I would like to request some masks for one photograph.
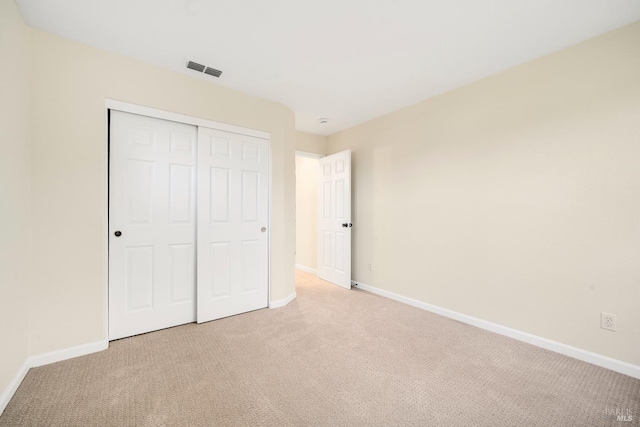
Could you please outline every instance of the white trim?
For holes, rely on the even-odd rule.
[[[299,264],[295,264],[295,268],[309,273],[317,275],[318,273],[317,269],[313,269],[309,267]]]
[[[269,306],[270,309],[280,308],[285,306],[295,299],[297,295],[296,292],[294,292],[287,297],[283,299],[272,301],[270,301]]]
[[[86,355],[108,349],[108,340],[103,340],[95,342],[86,344],[56,351],[46,353],[28,358],[29,366],[32,367],[37,367]]]
[[[311,152],[307,152],[303,151],[295,150],[295,156],[302,157],[304,157],[318,159],[325,157],[327,157],[325,155]]]
[[[6,388],[0,396],[0,414],[1,416],[13,396],[24,379],[30,368],[29,364],[29,360],[27,359],[20,368]]]
[[[239,134],[270,140],[270,133],[213,121],[207,119],[194,117],[143,106],[128,103],[110,99],[106,99],[106,108],[136,114],[177,122],[216,129]]]
[[[107,349],[108,347],[108,340],[103,340],[96,342],[33,356],[27,358],[12,380],[0,396],[0,415],[2,414],[11,399],[24,379],[30,368],[37,367],[86,355]]]
[[[640,366],[605,356],[555,341],[497,324],[427,303],[352,280],[351,283],[360,289],[443,316],[486,330],[524,342],[567,356],[636,378],[640,380]]]
[[[105,314],[104,336],[109,337],[109,235],[109,213],[110,191],[110,136],[110,125],[109,121],[110,115],[110,111],[109,107],[105,107],[105,144],[104,148],[105,154],[105,192],[106,196],[105,211],[105,218],[106,218],[104,234],[105,238],[104,248],[105,250],[103,271],[105,271],[105,297],[103,309]]]
[[[269,153],[268,176],[269,183],[268,184],[268,198],[267,202],[268,206],[267,227],[268,252],[267,257],[267,307],[269,307],[269,302],[271,298],[271,292],[272,290],[271,285],[272,281],[271,278],[273,269],[271,265],[272,259],[272,241],[271,237],[272,223],[272,208],[273,182],[274,182],[273,175],[273,147],[271,143],[270,134],[269,137]]]

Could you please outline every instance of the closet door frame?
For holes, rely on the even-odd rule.
[[[105,192],[106,196],[105,215],[107,219],[103,233],[105,237],[104,258],[105,284],[105,303],[103,309],[104,315],[104,336],[109,337],[109,215],[109,111],[114,110],[192,125],[199,127],[205,127],[259,138],[268,140],[269,149],[268,217],[267,233],[268,243],[267,266],[268,307],[271,307],[271,262],[271,216],[272,208],[271,204],[272,188],[272,160],[271,137],[270,133],[227,124],[166,111],[138,105],[110,99],[105,99],[105,146]]]

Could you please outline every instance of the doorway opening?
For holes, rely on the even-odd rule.
[[[295,267],[300,270],[317,275],[318,271],[317,261],[318,257],[318,198],[319,176],[319,160],[323,155],[296,151],[295,160],[296,194],[296,208],[295,212],[296,232]]]
[[[351,149],[327,156],[296,156],[296,265],[298,269],[312,273],[324,280],[347,289],[351,289],[351,235],[353,224],[351,220]]]

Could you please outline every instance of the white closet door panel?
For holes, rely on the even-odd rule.
[[[197,313],[198,323],[267,307],[268,303],[268,203],[269,144],[268,140],[200,127],[198,133],[198,212]]]
[[[109,242],[109,339],[115,339],[190,322],[195,320],[195,173],[195,156],[197,133],[193,126],[111,110],[110,135]],[[122,233],[118,238],[116,232]]]

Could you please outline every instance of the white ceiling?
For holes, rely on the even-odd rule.
[[[16,0],[21,12],[29,25],[84,43],[126,55],[261,97],[280,102],[295,111],[297,130],[327,135],[452,89],[619,27],[640,20],[640,0],[634,0],[239,0]],[[223,70],[222,78],[217,79],[183,68],[187,58]],[[320,125],[319,117],[329,117],[329,124]]]

